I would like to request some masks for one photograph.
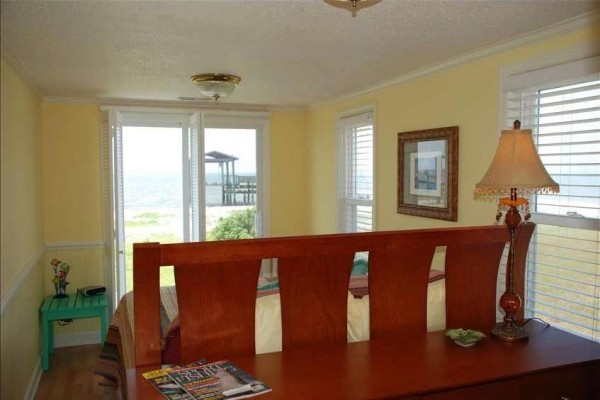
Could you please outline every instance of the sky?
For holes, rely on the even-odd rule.
[[[182,167],[182,137],[180,128],[138,127],[123,127],[123,148],[124,170],[130,173],[170,174],[181,173]],[[205,129],[205,152],[216,151],[235,156],[239,159],[235,164],[236,173],[256,173],[256,135],[254,129]],[[207,164],[207,172],[218,172],[218,164]]]

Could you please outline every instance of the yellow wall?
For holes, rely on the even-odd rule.
[[[7,63],[4,58],[0,56],[1,152],[0,158],[1,166],[1,257],[0,277],[3,308],[1,316],[1,380],[0,397],[4,400],[23,399],[38,364],[40,345],[38,309],[43,297],[43,268],[42,263],[43,247],[42,234],[40,160],[40,100]]]
[[[334,232],[336,228],[334,212],[336,194],[335,183],[335,119],[339,112],[371,104],[375,106],[376,156],[376,229],[382,230],[492,224],[496,205],[474,199],[473,192],[475,184],[480,180],[490,163],[496,148],[499,135],[499,70],[503,66],[593,41],[598,44],[598,26],[591,26],[586,29],[556,37],[490,56],[368,94],[344,101],[333,102],[311,108],[308,118],[308,170],[311,193],[310,228],[312,233]],[[396,214],[397,194],[397,132],[451,126],[459,125],[459,155],[458,222],[453,222]]]
[[[302,112],[275,112],[271,114],[270,159],[270,236],[302,235],[308,233],[308,205],[310,200],[307,194],[307,152],[305,130],[306,113]]]
[[[47,244],[71,242],[102,241],[102,207],[100,162],[99,109],[96,105],[42,103],[42,153],[44,209],[44,238]]]

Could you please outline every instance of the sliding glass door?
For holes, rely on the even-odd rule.
[[[133,242],[156,242],[167,243],[189,241],[251,238],[265,235],[264,228],[266,192],[265,171],[268,161],[264,158],[266,121],[263,117],[256,118],[229,116],[206,116],[199,112],[181,113],[109,110],[110,129],[102,128],[103,135],[111,134],[110,138],[103,138],[103,158],[105,177],[105,201],[110,203],[110,207],[105,207],[105,226],[110,234],[106,236],[107,250],[112,256],[107,258],[107,280],[113,289],[115,302],[133,286]],[[172,268],[161,268],[161,285],[174,285]]]

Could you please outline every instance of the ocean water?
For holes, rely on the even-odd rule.
[[[124,175],[124,201],[125,209],[129,210],[164,209],[173,209],[182,208],[183,198],[182,193],[183,189],[181,178],[176,175]],[[222,188],[219,174],[207,174],[206,181],[209,184],[205,186],[206,206],[222,206]],[[238,194],[237,201],[241,204],[243,201],[242,196]]]

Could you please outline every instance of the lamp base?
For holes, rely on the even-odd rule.
[[[503,341],[512,342],[523,340],[527,340],[529,335],[528,334],[523,327],[521,327],[513,323],[500,322],[493,328],[491,332],[494,336]]]

